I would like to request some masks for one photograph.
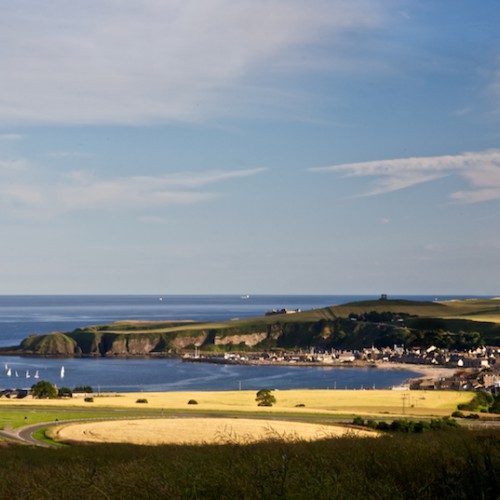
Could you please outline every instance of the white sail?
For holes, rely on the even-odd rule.
[[[9,378],[12,374],[11,368],[8,368],[7,371],[7,375]]]
[[[39,377],[39,372],[37,369],[34,375],[34,378],[38,379]]]
[[[28,370],[26,370],[26,378],[30,378],[30,374]]]
[[[61,378],[64,378],[65,373],[65,369],[63,365],[61,368],[60,375]]]
[[[15,377],[18,377],[19,376],[17,371],[15,371]]]

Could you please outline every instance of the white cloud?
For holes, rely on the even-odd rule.
[[[28,167],[27,161],[15,159],[17,160],[0,160],[0,176],[5,175],[12,175],[12,173],[25,171]]]
[[[109,180],[97,179],[85,172],[72,172],[55,178],[53,173],[50,179],[42,180],[43,174],[39,171],[23,172],[22,176],[12,175],[0,181],[0,203],[15,213],[24,217],[53,215],[59,213],[80,210],[107,209],[111,210],[134,209],[143,210],[169,205],[187,205],[211,200],[219,196],[216,192],[199,189],[225,180],[236,179],[252,176],[264,172],[264,167],[244,170],[228,171],[217,170],[198,173],[184,173],[153,176],[137,176],[117,178]],[[145,215],[151,220],[152,215]]]
[[[20,134],[11,133],[7,134],[8,133],[4,134],[0,134],[0,141],[17,141],[22,139],[24,137]]]
[[[490,150],[482,152],[467,152],[457,155],[449,155],[429,157],[417,157],[336,165],[332,166],[309,168],[309,172],[324,172],[341,173],[351,177],[372,177],[376,178],[374,185],[366,195],[378,195],[410,187],[454,174],[459,176],[470,184],[470,190],[451,193],[450,198],[456,201],[464,203],[473,203],[491,200],[500,198],[500,150]]]
[[[223,107],[221,101],[247,78],[284,65],[298,47],[304,49],[327,41],[330,45],[358,31],[379,26],[383,18],[382,6],[370,0],[343,1],[339,0],[205,0],[201,2],[194,0],[144,0],[140,2],[129,0],[73,0],[69,2],[58,0],[16,0],[16,2],[2,2],[0,6],[0,46],[4,48],[0,68],[2,95],[0,102],[0,120],[4,123],[139,123],[172,120],[196,120]],[[304,62],[310,65],[312,56],[310,52]],[[338,55],[331,49],[332,63]]]

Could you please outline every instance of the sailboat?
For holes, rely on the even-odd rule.
[[[34,375],[34,378],[37,379],[39,378],[39,372],[37,369]]]
[[[9,378],[12,374],[11,368],[8,368],[7,371],[7,375]]]
[[[25,373],[26,377],[26,378],[30,378],[31,376],[28,370],[26,370],[26,375]]]
[[[15,377],[19,377],[18,373],[19,372],[15,371]]]
[[[65,373],[65,369],[63,365],[61,368],[60,374],[60,378],[64,378]]]

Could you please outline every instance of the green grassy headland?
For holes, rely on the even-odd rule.
[[[95,325],[77,329],[71,332],[56,332],[46,335],[33,335],[24,340],[18,348],[7,349],[10,353],[71,356],[75,355],[94,356],[113,356],[175,353],[198,346],[205,350],[220,351],[235,349],[268,350],[274,348],[301,348],[315,346],[330,348],[357,349],[373,345],[380,347],[403,343],[408,346],[416,345],[423,346],[442,343],[444,347],[469,348],[475,344],[500,345],[500,299],[472,299],[446,302],[425,302],[401,300],[378,300],[357,302],[288,314],[283,314],[215,322],[203,322],[181,321],[169,322],[121,321],[103,325]]]

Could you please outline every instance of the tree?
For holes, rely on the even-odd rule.
[[[76,387],[75,387],[73,392],[82,393],[93,393],[93,388],[90,386],[78,386]]]
[[[44,380],[42,380],[32,386],[32,391],[33,397],[41,399],[57,399],[57,390],[55,386],[51,383]]]
[[[66,387],[61,387],[58,391],[58,397],[72,397],[72,392],[70,388]]]
[[[256,394],[256,401],[258,402],[258,406],[271,406],[276,403],[276,399],[274,395],[271,394],[271,390],[267,389],[260,389]]]

